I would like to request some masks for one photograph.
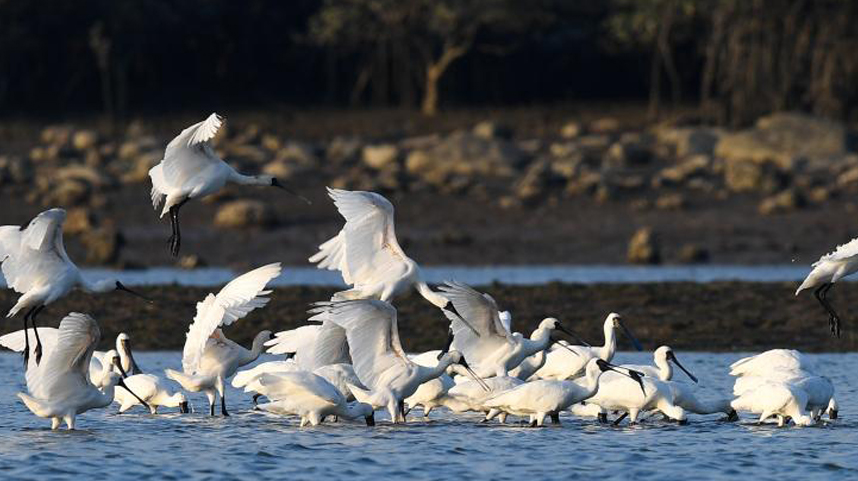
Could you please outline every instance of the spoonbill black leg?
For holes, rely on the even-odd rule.
[[[556,424],[557,425],[561,424],[559,414],[555,412],[550,414],[550,418],[552,422],[552,424]]]
[[[618,417],[613,423],[614,426],[616,426],[620,424],[628,415],[628,413],[624,413]]]
[[[171,254],[173,257],[177,257],[180,250],[181,242],[181,237],[179,215],[179,209],[189,200],[186,199],[170,208],[169,212],[171,217],[172,230],[173,232],[169,240],[171,247]]]
[[[34,309],[32,308],[26,312],[23,318],[24,328],[25,344],[25,348],[23,353],[24,365],[24,370],[27,370],[30,352],[29,338],[28,329],[28,323],[30,316]]]
[[[40,312],[44,309],[44,305],[36,307],[32,313],[31,318],[31,322],[32,328],[34,332],[36,341],[36,347],[34,352],[37,366],[40,362],[42,357],[42,346],[38,332],[36,318]]]
[[[260,396],[261,398],[261,394],[257,393],[255,395],[254,393],[252,400],[254,409],[258,409],[258,400]]]
[[[829,315],[829,324],[831,332],[835,336],[840,337],[840,319],[836,312],[828,301],[827,298],[827,294],[833,285],[832,283],[827,283],[820,286],[814,291],[814,295],[827,312]]]
[[[227,410],[225,400],[225,393],[221,393],[221,411],[223,416],[226,417],[230,416]]]

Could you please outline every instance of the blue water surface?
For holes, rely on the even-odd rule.
[[[20,356],[0,354],[0,479],[50,479],[80,477],[103,479],[226,479],[265,480],[322,479],[377,480],[381,478],[427,480],[485,479],[502,480],[574,479],[794,479],[813,480],[858,478],[858,354],[813,354],[819,370],[834,381],[842,416],[837,421],[810,428],[778,428],[772,425],[757,426],[749,414],[736,423],[723,422],[720,415],[690,416],[690,424],[683,426],[657,420],[630,427],[601,426],[592,420],[563,415],[561,425],[530,429],[519,425],[479,424],[479,415],[454,415],[447,410],[434,411],[427,421],[413,414],[408,425],[391,426],[384,414],[378,412],[376,428],[351,421],[299,429],[297,419],[252,412],[250,397],[230,388],[228,396],[232,417],[208,417],[203,395],[190,395],[196,412],[184,416],[173,411],[154,416],[138,408],[120,416],[114,406],[78,416],[78,432],[50,431],[50,421],[33,416],[14,395],[23,388]],[[732,382],[726,367],[742,354],[679,353],[681,361],[701,378],[701,396],[729,395]],[[136,355],[142,369],[161,375],[165,367],[180,367],[180,352],[149,352]],[[619,353],[614,362],[647,362],[650,356],[644,353]]]

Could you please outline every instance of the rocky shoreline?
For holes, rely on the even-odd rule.
[[[405,116],[338,114],[283,118],[274,115],[232,115],[214,145],[227,160],[247,172],[266,172],[284,178],[315,202],[308,207],[281,193],[251,188],[231,188],[204,203],[192,203],[183,210],[187,256],[180,265],[227,265],[238,268],[278,259],[293,264],[304,262],[318,244],[336,233],[342,222],[324,195],[324,186],[374,190],[389,196],[397,208],[397,231],[412,257],[425,264],[562,263],[809,263],[858,232],[854,226],[842,221],[858,211],[858,161],[853,132],[847,125],[805,115],[784,113],[762,117],[751,129],[731,130],[679,122],[651,125],[628,113],[598,116],[535,110],[525,115],[515,112],[479,114],[492,120],[475,121],[475,114],[438,118],[431,123]],[[122,131],[103,129],[91,123],[22,127],[0,121],[0,199],[6,207],[2,224],[24,223],[48,205],[68,208],[67,244],[80,264],[134,267],[172,264],[164,246],[170,228],[150,208],[147,169],[159,160],[167,141],[193,117],[132,122]]]
[[[833,338],[828,331],[827,317],[811,295],[794,296],[795,283],[756,283],[720,282],[705,284],[690,283],[585,285],[555,284],[530,287],[494,285],[479,288],[495,297],[501,307],[513,312],[515,329],[528,333],[546,316],[557,317],[594,344],[602,341],[601,324],[608,312],[619,312],[647,350],[666,343],[678,350],[713,351],[755,351],[783,347],[820,352],[858,350],[858,323],[853,314],[858,304],[858,291],[848,282],[832,290],[830,298],[843,316],[844,331],[842,339]],[[156,304],[149,305],[121,293],[104,295],[97,298],[77,292],[52,305],[40,316],[42,325],[56,325],[64,314],[71,311],[88,312],[97,319],[102,329],[102,347],[109,347],[118,332],[125,331],[132,336],[135,348],[145,350],[181,349],[187,327],[194,314],[195,304],[208,293],[208,289],[165,286],[141,288],[141,292],[157,300]],[[269,329],[275,332],[304,324],[309,303],[330,297],[332,289],[299,287],[275,289],[269,306],[228,328],[227,334],[236,341],[248,345],[259,330]],[[402,341],[408,351],[419,351],[440,348],[446,337],[446,323],[440,312],[416,294],[396,300]],[[6,312],[17,297],[7,289],[0,292],[0,311]],[[20,319],[16,318],[4,322],[2,332],[19,329]],[[632,346],[621,337],[620,348],[627,350]]]

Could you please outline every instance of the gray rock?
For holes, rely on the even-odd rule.
[[[396,145],[390,144],[381,144],[379,145],[368,145],[363,148],[361,157],[364,164],[376,170],[383,170],[391,167],[396,164],[400,156],[400,150]]]
[[[512,132],[510,128],[495,121],[483,121],[473,126],[472,133],[476,136],[485,139],[495,139],[497,138],[508,139],[512,137]]]
[[[271,226],[276,224],[276,216],[272,209],[265,203],[257,200],[243,199],[229,202],[220,207],[215,217],[214,222],[216,226],[226,228],[261,227]]]
[[[637,230],[632,237],[629,243],[627,253],[627,261],[634,264],[655,264],[659,263],[661,258],[660,251],[660,247],[655,236],[650,228],[646,227],[642,227]]]

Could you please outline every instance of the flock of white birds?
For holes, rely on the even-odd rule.
[[[62,232],[66,212],[58,207],[38,214],[26,227],[0,226],[0,259],[7,286],[21,295],[6,317],[23,313],[23,329],[0,337],[0,345],[23,354],[27,393],[17,394],[34,415],[51,419],[53,430],[63,423],[73,430],[77,414],[116,403],[122,413],[140,404],[155,414],[161,406],[188,412],[187,392],[206,394],[212,416],[219,397],[221,414],[227,417],[226,382],[253,395],[254,408],[266,412],[299,417],[301,426],[331,421],[362,419],[374,426],[374,411],[385,410],[393,423],[404,422],[417,405],[424,417],[440,406],[454,413],[484,412],[483,422],[515,416],[531,426],[542,426],[547,418],[558,424],[562,412],[594,417],[617,424],[627,417],[632,424],[654,415],[685,424],[688,414],[723,414],[735,421],[738,411],[759,415],[758,421],[805,426],[838,417],[833,384],[815,373],[810,361],[798,351],[777,349],[743,359],[729,367],[735,379],[733,394],[705,400],[696,386],[697,378],[680,363],[675,352],[666,345],[654,350],[653,365],[612,365],[619,331],[642,349],[619,315],[611,312],[604,321],[604,345],[591,347],[553,317],[544,318],[529,336],[513,331],[510,312],[502,312],[493,298],[462,283],[448,282],[433,290],[422,279],[419,266],[405,254],[395,238],[393,205],[377,193],[329,189],[329,194],[346,223],[338,234],[323,244],[309,260],[321,268],[339,271],[349,288],[313,305],[308,325],[279,333],[259,332],[249,350],[226,337],[223,329],[269,302],[268,283],[282,274],[280,263],[265,265],[240,276],[198,303],[184,345],[181,370],[166,369],[165,376],[182,388],[178,391],[157,375],[142,372],[133,358],[128,334],[119,334],[114,351],[95,352],[101,336],[97,322],[87,314],[69,313],[56,328],[36,327],[36,317],[48,305],[77,288],[96,294],[120,289],[142,297],[112,278],[89,283],[64,251]],[[214,113],[205,120],[187,128],[168,144],[163,161],[150,170],[153,204],[171,217],[170,253],[175,257],[180,249],[179,209],[189,200],[216,193],[228,182],[279,187],[293,193],[274,177],[241,175],[217,156],[210,143],[223,121]],[[444,313],[449,322],[449,340],[442,350],[407,355],[400,342],[395,297],[412,288]],[[832,333],[840,335],[840,319],[825,297],[833,283],[858,269],[858,239],[821,258],[796,293],[812,288],[829,315]],[[237,370],[256,361],[264,351],[280,358],[242,371]],[[674,366],[683,371],[691,383],[674,379]],[[563,333],[573,341],[559,339]]]

